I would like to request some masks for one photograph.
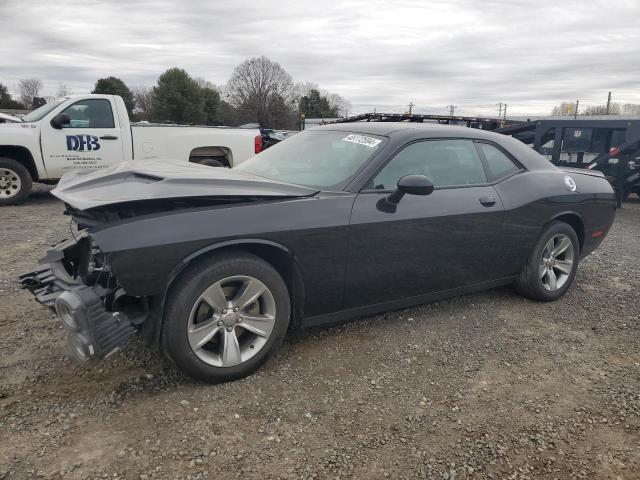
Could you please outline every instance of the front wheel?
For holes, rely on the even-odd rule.
[[[288,327],[290,311],[290,300],[286,284],[275,269],[259,257],[243,253],[213,256],[209,261],[189,267],[176,282],[167,300],[162,336],[163,350],[174,364],[192,377],[212,383],[233,380],[249,375],[258,368],[275,352],[282,342]]]
[[[0,157],[0,206],[11,205],[22,203],[29,196],[32,186],[32,179],[28,170],[20,163],[15,160],[8,158]]]
[[[571,285],[576,275],[580,254],[579,240],[576,233],[572,227],[564,222],[556,221],[543,232],[516,281],[516,289],[524,296],[531,299],[541,301],[553,301],[564,295]]]

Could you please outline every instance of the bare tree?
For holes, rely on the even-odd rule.
[[[550,115],[557,116],[566,116],[573,115],[575,111],[575,104],[572,102],[563,102],[559,105],[554,107]]]
[[[640,104],[635,104],[627,103],[629,104],[624,104],[622,107],[622,114],[627,115],[640,115]]]
[[[202,77],[197,77],[193,79],[195,80],[195,81],[201,88],[206,89],[204,88],[219,91],[218,87],[210,81],[207,80]]]
[[[71,94],[72,92],[65,83],[60,83],[57,90],[56,95],[57,98],[66,96]]]
[[[144,86],[140,86],[138,87],[134,87],[132,90],[135,101],[136,106],[134,111],[139,118],[143,120],[150,120],[152,112],[153,102],[153,88]]]
[[[306,82],[299,82],[294,84],[293,91],[294,101],[297,105],[299,103],[301,98],[309,95],[312,90],[321,91],[319,85],[313,82],[308,81]]]
[[[607,105],[592,105],[588,106],[583,110],[582,115],[620,115],[622,111],[620,104],[616,103],[611,103],[609,107],[609,112],[607,112]]]
[[[33,78],[28,78],[26,79],[20,79],[18,85],[20,93],[20,98],[21,102],[26,108],[30,108],[33,104],[34,98],[38,97],[40,89],[44,86],[41,80]]]
[[[325,92],[325,95],[329,102],[329,104],[339,115],[344,117],[348,116],[351,109],[351,103],[343,97],[337,93],[333,93]]]
[[[226,92],[229,102],[238,109],[242,121],[251,122],[259,122],[262,126],[277,127],[291,126],[295,121],[294,109],[295,101],[295,93],[292,78],[279,64],[263,56],[248,59],[234,69],[231,77],[226,86]]]

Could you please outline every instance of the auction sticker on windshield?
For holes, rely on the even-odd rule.
[[[372,148],[377,146],[382,141],[376,138],[360,135],[354,134],[350,134],[341,140],[362,145],[367,146]]]

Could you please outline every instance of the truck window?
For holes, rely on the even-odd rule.
[[[110,102],[105,99],[87,99],[76,102],[62,112],[69,116],[70,120],[70,128],[115,128],[114,120]]]

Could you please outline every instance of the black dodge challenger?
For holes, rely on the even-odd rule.
[[[427,302],[510,283],[525,297],[542,301],[558,300],[572,284],[580,259],[594,250],[606,235],[615,217],[614,191],[599,171],[558,169],[533,150],[511,137],[460,127],[399,123],[361,123],[326,126],[300,133],[232,169],[135,161],[105,170],[65,175],[53,194],[63,200],[75,224],[71,238],[52,248],[42,260],[44,268],[20,277],[40,302],[55,309],[68,332],[72,352],[81,360],[104,359],[121,347],[138,331],[152,345],[158,345],[170,361],[195,378],[213,382],[235,379],[252,373],[279,347],[289,328],[323,324]]]

